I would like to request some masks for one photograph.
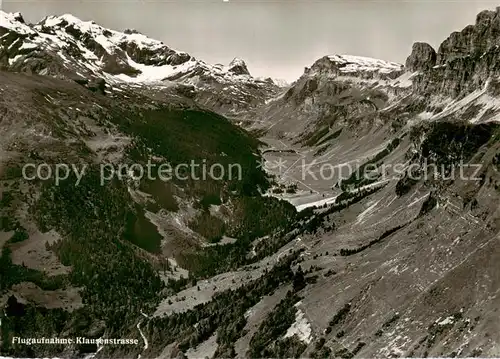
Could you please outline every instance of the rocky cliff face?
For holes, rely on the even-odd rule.
[[[425,71],[429,70],[435,66],[436,62],[436,51],[428,44],[419,42],[414,44],[412,48],[412,52],[406,61],[405,67],[407,71]]]
[[[233,73],[237,75],[250,75],[246,64],[242,59],[236,58],[230,62],[230,63],[228,67],[228,71]]]
[[[292,85],[286,93],[270,102],[262,112],[271,124],[280,123],[271,129],[293,139],[299,134],[307,137],[324,124],[364,124],[378,120],[382,121],[391,120],[388,114],[405,113],[405,118],[430,119],[451,119],[476,123],[492,121],[500,117],[500,101],[496,98],[500,93],[499,77],[500,73],[500,8],[495,11],[483,11],[477,15],[476,23],[452,34],[442,42],[437,51],[428,44],[419,42],[414,44],[404,66],[386,61],[346,55],[325,56],[306,69],[302,77]],[[284,117],[291,118],[284,126]]]
[[[269,102],[261,111],[261,117],[267,120],[268,125],[273,133],[282,135],[288,138],[303,138],[313,134],[323,126],[336,127],[349,126],[358,123],[361,127],[368,126],[378,117],[378,111],[389,105],[394,97],[406,91],[411,84],[406,77],[403,65],[382,60],[358,56],[344,55],[329,55],[318,60],[310,67],[306,68],[304,74],[283,93]]]
[[[269,102],[262,116],[268,120],[263,130],[268,148],[265,158],[272,163],[286,159],[286,171],[273,170],[285,185],[295,180],[298,189],[292,194],[276,191],[274,195],[289,200],[301,210],[314,213],[294,247],[307,246],[299,265],[312,271],[316,282],[305,287],[296,305],[299,313],[291,330],[297,326],[312,328],[298,338],[306,348],[301,355],[307,357],[476,357],[497,355],[500,341],[498,325],[490,320],[497,305],[496,290],[490,286],[498,277],[498,268],[491,267],[492,260],[499,255],[500,215],[497,203],[500,197],[499,157],[500,153],[500,103],[498,99],[499,49],[499,11],[486,11],[478,14],[476,24],[450,35],[436,51],[426,43],[415,43],[404,67],[377,60],[366,60],[340,56],[326,56],[315,63],[285,92]],[[376,175],[369,178],[360,175],[369,167],[375,168]],[[349,175],[339,174],[345,165],[355,171]],[[390,175],[397,166],[404,169],[398,176]],[[483,286],[492,290],[472,290]],[[257,315],[250,315],[249,321],[256,320]],[[474,167],[478,176],[471,176]]]
[[[445,40],[441,44],[436,52],[427,44],[415,43],[412,53],[406,62],[407,68],[411,71],[419,71],[420,73],[417,79],[415,89],[420,94],[429,93],[445,95],[453,98],[462,97],[473,91],[481,89],[485,86],[492,83],[487,81],[496,77],[500,74],[499,54],[500,16],[500,7],[495,11],[483,11],[477,15],[475,24],[465,27],[462,31],[454,32]]]

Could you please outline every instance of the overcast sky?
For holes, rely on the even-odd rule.
[[[160,40],[172,48],[185,51],[198,58],[211,63],[228,63],[236,56],[245,59],[252,75],[277,77],[291,81],[300,76],[305,66],[309,66],[317,59],[328,54],[347,54],[367,56],[404,63],[414,41],[425,41],[436,47],[452,32],[474,22],[476,14],[483,9],[494,9],[500,2],[467,0],[444,1],[424,0],[414,1],[344,0],[230,0],[226,2],[222,0],[109,0],[105,1],[71,0],[3,0],[3,10],[9,12],[20,11],[27,21],[36,22],[48,15],[70,13],[84,20],[93,20],[102,25],[117,30],[134,28],[149,36]]]

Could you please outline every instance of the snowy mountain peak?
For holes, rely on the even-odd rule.
[[[246,64],[243,59],[238,58],[234,58],[230,63],[228,69],[228,71],[233,73],[237,75],[250,75]]]
[[[26,25],[20,14],[11,14],[0,12],[0,28],[5,28],[0,33],[11,32],[11,36],[0,38],[0,63],[0,67],[18,71],[35,72],[60,77],[102,77],[111,82],[160,82],[164,80],[172,80],[194,84],[205,82],[210,78],[218,83],[261,82],[251,77],[246,64],[242,59],[236,58],[227,66],[213,66],[197,59],[184,52],[174,50],[158,40],[152,39],[134,30],[117,31],[106,28],[92,21],[84,21],[70,14],[46,17],[35,25]]]
[[[49,16],[45,18],[37,24],[41,25],[50,26],[48,27],[60,25],[65,22],[71,24],[75,25],[86,24],[92,24],[92,22],[88,21],[84,21],[78,18],[71,14],[62,14],[64,15],[56,16]]]
[[[19,21],[20,17],[22,20],[22,14],[18,12],[13,13],[9,13],[2,10],[0,10],[0,25],[5,25],[4,22],[5,20],[5,22],[9,20],[14,21]]]
[[[61,29],[76,37],[80,35],[78,32],[92,36],[108,53],[113,53],[125,43],[129,42],[133,43],[142,48],[148,48],[152,50],[157,50],[166,47],[161,41],[155,40],[143,35],[136,31],[129,31],[121,32],[108,29],[103,27],[92,21],[84,21],[70,14],[66,14],[59,16],[49,16],[33,27],[37,30],[50,33],[55,31],[57,36],[57,30]]]
[[[389,73],[402,70],[405,67],[401,64],[368,57],[348,55],[331,55],[327,58],[339,67],[340,72],[348,73],[359,72],[370,72]]]
[[[7,13],[1,10],[0,11],[0,27],[5,29],[15,31],[21,34],[28,34],[32,32],[31,28],[27,25],[26,25],[22,15],[18,12],[14,13]]]
[[[16,13],[12,13],[13,19],[18,22],[25,24],[25,21],[21,13],[19,12],[14,12]]]
[[[278,86],[283,88],[286,87],[290,86],[290,83],[287,81],[283,79],[279,78],[272,78],[272,81]]]
[[[235,113],[246,107],[258,105],[278,90],[278,86],[270,80],[251,77],[246,64],[242,59],[236,58],[228,65],[212,65],[197,59],[185,52],[174,50],[158,40],[153,39],[134,30],[117,31],[106,28],[92,21],[84,21],[70,14],[55,16],[49,16],[34,25],[25,24],[20,15],[0,12],[0,70],[30,73],[75,80],[79,83],[104,81],[112,85],[133,84],[145,84],[163,87],[172,87],[174,81],[190,96],[197,94],[198,101],[204,103],[217,102],[228,113]]]

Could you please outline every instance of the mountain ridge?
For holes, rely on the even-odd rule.
[[[251,81],[251,76],[244,61],[236,57],[225,69],[198,60],[186,53],[169,48],[161,41],[155,40],[135,31],[130,31],[121,32],[105,28],[92,21],[83,21],[70,14],[66,14],[58,16],[48,16],[35,24],[29,25],[25,23],[20,13],[8,13],[2,12],[0,27],[16,32],[22,35],[29,35],[26,40],[38,40],[31,43],[34,48],[41,45],[59,47],[60,50],[66,49],[76,42],[78,49],[88,56],[87,60],[104,63],[107,61],[102,56],[119,55],[119,59],[114,60],[130,66],[122,69],[124,73],[118,73],[127,76],[127,70],[131,72],[130,76],[114,78],[109,76],[114,73],[107,73],[106,68],[99,68],[94,64],[85,64],[97,76],[107,75],[109,80],[121,80],[133,82],[145,82],[167,80],[172,77],[180,77],[190,71],[211,71],[218,76],[241,76],[240,81]],[[136,68],[138,64],[157,67],[157,74],[149,78],[135,78],[133,73],[142,71]],[[22,54],[16,58],[9,55],[9,65],[14,65],[16,61],[22,59]],[[177,69],[175,68],[184,64],[183,68]],[[16,45],[12,42],[4,45]],[[97,57],[90,55],[92,51]],[[131,64],[127,64],[128,60],[132,60]],[[171,69],[164,66],[170,65]],[[12,39],[16,42],[20,39]]]

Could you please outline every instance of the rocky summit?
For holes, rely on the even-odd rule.
[[[404,64],[360,56],[325,53],[290,84],[268,78],[253,77],[243,59],[212,65],[133,30],[115,31],[70,15],[50,16],[35,24],[28,24],[19,13],[0,12],[0,337],[0,356],[10,358],[237,358],[500,357],[500,325],[497,319],[500,305],[500,103],[500,10],[479,12],[475,23],[446,38],[437,49],[423,42],[414,43]],[[238,163],[237,176],[219,172]],[[166,181],[164,168],[182,169]]]

